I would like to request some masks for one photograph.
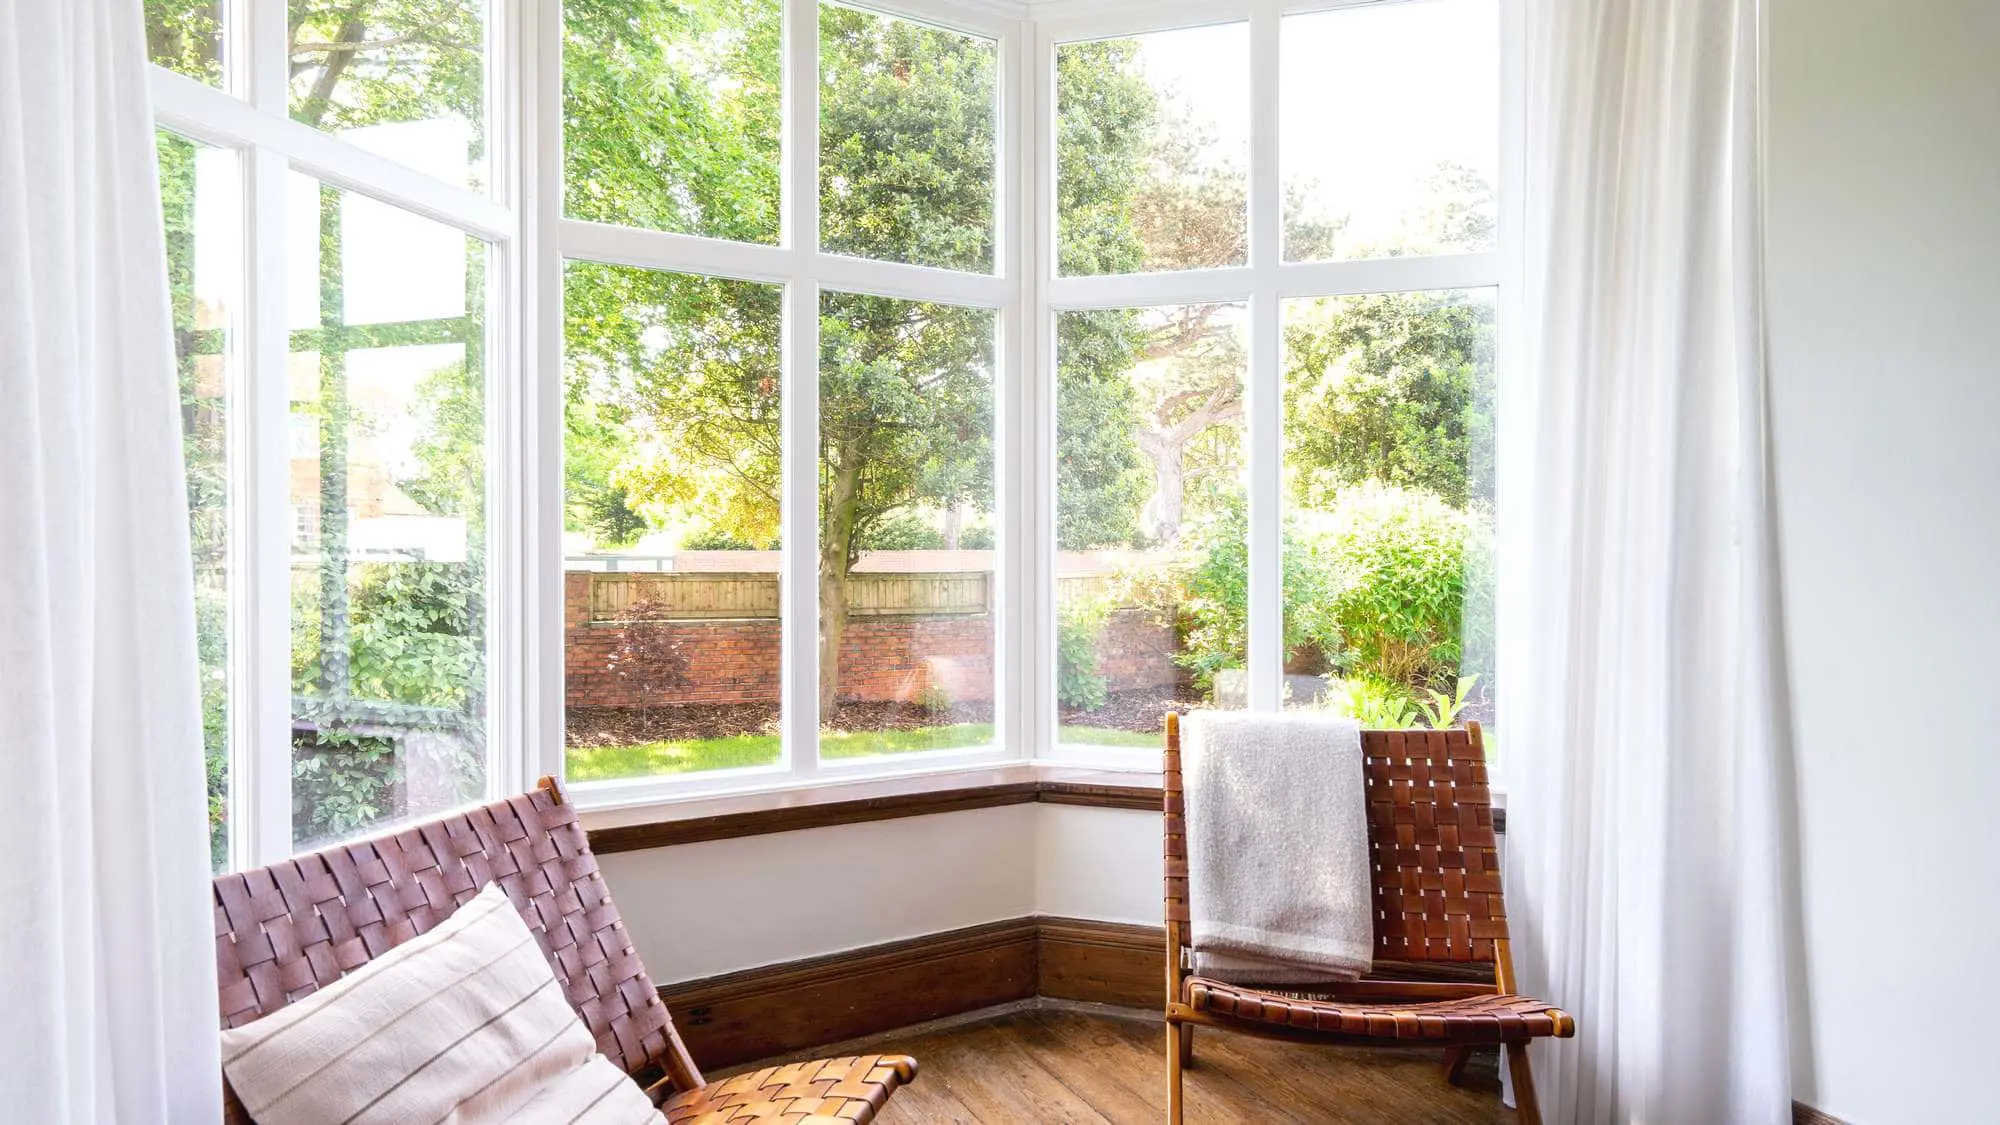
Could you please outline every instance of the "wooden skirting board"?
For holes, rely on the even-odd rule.
[[[706,1068],[720,1068],[1030,998],[1038,995],[1149,1008],[1158,1006],[1164,975],[1164,935],[1158,927],[1028,916],[804,960],[663,986],[659,990],[694,1057]]]
[[[659,990],[693,1056],[704,1069],[723,1069],[740,1063],[809,1051],[813,1048],[1036,997],[1098,1003],[1147,1010],[1160,1009],[1164,984],[1164,935],[1161,927],[1032,915],[830,955],[662,986]],[[1838,1119],[1795,1101],[1793,1125],[1846,1125]],[[1463,976],[1426,966],[1428,976]],[[1408,978],[1417,967],[1403,966],[1393,971]]]
[[[723,1067],[865,1036],[1037,996],[1157,1011],[1164,1001],[1164,935],[1161,927],[1033,915],[814,958],[662,986],[659,990],[692,1054],[706,1067]],[[1460,979],[1466,974],[1448,969],[1408,967],[1397,975]]]

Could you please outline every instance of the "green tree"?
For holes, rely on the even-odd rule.
[[[571,403],[600,403],[597,419],[616,411],[639,433],[616,475],[637,510],[676,509],[700,526],[758,546],[775,541],[778,509],[778,290],[646,271],[574,265],[566,285]],[[822,691],[827,708],[838,701],[837,649],[845,627],[847,576],[864,547],[898,537],[914,515],[951,523],[955,513],[991,507],[992,315],[986,311],[829,292],[822,300],[820,392]],[[830,5],[821,10],[822,245],[840,253],[984,272],[993,262],[995,46],[987,40]],[[568,137],[570,209],[617,184],[618,206],[586,215],[734,238],[766,238],[768,227],[728,225],[732,216],[757,214],[741,199],[774,199],[776,120],[737,102],[777,90],[779,54],[756,29],[735,33],[725,69],[740,83],[740,95],[698,78],[719,64],[676,46],[702,37],[724,6],[696,3],[685,8],[624,4],[612,63],[573,66],[567,85],[570,121],[622,99],[628,103],[686,93],[647,122],[624,121],[616,108]],[[1113,426],[1065,445],[1114,477],[1131,469],[1129,431]],[[732,155],[715,174],[656,159],[701,141],[716,141]],[[1130,348],[1129,316],[1118,313],[1087,329],[1101,349]],[[1114,199],[1104,255],[1137,255],[1135,236]],[[1146,135],[1112,129],[1099,145],[1134,154]],[[572,58],[596,54],[582,22],[571,13]],[[1114,74],[1115,95],[1131,102],[1144,88]],[[1130,539],[1131,514],[1112,512],[1115,539]],[[772,138],[768,148],[732,139],[746,133]],[[1131,180],[1125,169],[1106,167],[1116,184]],[[572,408],[571,438],[586,412]]]
[[[1286,326],[1286,410],[1287,452],[1298,502],[1317,505],[1339,490],[1369,481],[1430,491],[1459,508],[1490,492],[1492,478],[1493,360],[1493,311],[1489,299],[1455,292],[1386,294],[1318,300]]]

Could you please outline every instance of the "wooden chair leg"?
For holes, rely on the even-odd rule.
[[[1179,1047],[1181,1066],[1185,1068],[1192,1066],[1195,1060],[1194,1051],[1195,1029],[1192,1025],[1180,1025]]]
[[[1542,1119],[1534,1085],[1527,1042],[1512,1042],[1507,1044],[1509,1071],[1516,1105],[1517,1119],[1524,1125],[1541,1125]]]
[[[1456,1085],[1462,1081],[1464,1072],[1471,1050],[1469,1046],[1460,1045],[1446,1048],[1443,1061],[1443,1072],[1446,1082]]]
[[[1166,1024],[1168,1077],[1169,1083],[1167,1120],[1169,1125],[1183,1125],[1183,1054],[1186,1041],[1182,1036],[1191,1030],[1171,1020]]]

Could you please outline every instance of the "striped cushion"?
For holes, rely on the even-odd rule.
[[[462,1123],[537,1120],[608,1122],[658,1121],[657,1112],[637,1085],[595,1051],[592,1038],[568,1003],[537,941],[503,891],[491,884],[438,927],[376,958],[328,987],[240,1028],[222,1032],[224,1073],[258,1125],[391,1122]],[[532,1118],[514,1118],[523,1109],[536,1110]]]

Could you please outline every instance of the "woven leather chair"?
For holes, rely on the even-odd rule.
[[[1539,1125],[1540,1117],[1527,1050],[1532,1038],[1574,1036],[1574,1019],[1550,1005],[1515,992],[1482,737],[1477,723],[1458,731],[1362,731],[1375,921],[1375,974],[1359,982],[1289,987],[1283,994],[1190,975],[1187,839],[1181,769],[1179,716],[1169,714],[1163,780],[1169,1096],[1169,1122],[1181,1125],[1183,1068],[1192,1063],[1196,1025],[1294,1041],[1385,1046],[1442,1045],[1446,1080],[1457,1082],[1471,1046],[1498,1043],[1507,1051],[1519,1120]],[[1437,964],[1491,970],[1493,982],[1379,979],[1385,971],[1416,975]]]
[[[916,1063],[905,1056],[862,1056],[770,1067],[713,1084],[705,1083],[630,941],[576,815],[553,778],[542,778],[536,791],[383,836],[300,856],[266,868],[221,876],[213,882],[221,1026],[236,1027],[287,1005],[439,923],[489,884],[499,882],[538,939],[568,999],[595,1037],[598,1050],[644,1084],[670,1125],[739,1125],[745,1123],[869,1122],[896,1088],[914,1078]],[[250,1121],[225,1081],[225,1120],[235,1125]]]

